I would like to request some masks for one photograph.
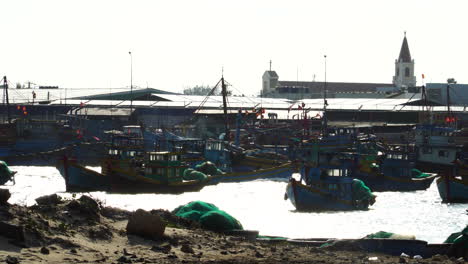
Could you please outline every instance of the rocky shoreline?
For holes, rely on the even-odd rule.
[[[249,239],[248,231],[241,234],[227,235],[202,229],[198,223],[178,217],[170,212],[163,210],[159,210],[130,212],[110,207],[103,207],[100,203],[87,196],[82,196],[78,199],[64,200],[56,194],[38,198],[36,205],[28,207],[8,204],[9,190],[0,190],[0,261],[11,264],[18,263],[465,263],[462,258],[436,255],[426,259],[396,256],[367,252],[353,244],[339,245],[323,248],[312,245],[271,240],[260,241]]]

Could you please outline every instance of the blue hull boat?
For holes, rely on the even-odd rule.
[[[103,191],[111,193],[171,193],[176,194],[191,191],[198,191],[206,185],[206,181],[182,181],[170,183],[163,183],[157,180],[137,174],[133,171],[122,172],[114,171],[108,174],[100,173],[89,169],[77,163],[76,160],[64,158],[57,163],[57,168],[65,180],[67,192],[80,192]]]
[[[248,172],[236,172],[210,176],[202,180],[180,180],[172,182],[162,181],[152,174],[141,174],[132,169],[124,169],[112,166],[112,168],[103,167],[103,174],[89,169],[79,164],[73,159],[63,158],[57,164],[57,168],[65,180],[67,192],[102,191],[120,193],[136,193],[140,192],[161,193],[179,193],[191,191],[198,191],[208,185],[214,185],[223,182],[236,182],[249,181],[261,179],[288,179],[292,173],[292,168],[289,163],[281,165],[277,167],[256,170]]]
[[[387,175],[381,173],[369,174],[356,173],[352,176],[363,181],[367,184],[366,185],[374,191],[382,192],[389,191],[409,191],[426,190],[432,183],[437,176],[435,173],[427,177],[422,178],[402,177],[398,177]]]
[[[62,176],[65,180],[67,192],[78,192],[101,191],[106,191],[110,190],[110,183],[109,178],[102,174],[93,170],[87,168],[77,163],[76,160],[65,157],[63,159],[59,160],[56,166]]]
[[[327,183],[322,183],[320,187],[313,185],[306,185],[293,179],[287,184],[286,194],[287,196],[298,211],[328,210],[334,210],[338,211],[366,209],[368,208],[369,204],[364,202],[359,203],[354,201],[349,197],[332,192],[327,191],[322,188],[321,187],[325,186],[331,189],[337,184],[330,181]],[[351,187],[352,179],[348,178],[345,184]],[[340,184],[344,184],[342,180]]]
[[[468,181],[454,177],[448,177],[444,176],[437,179],[437,186],[440,196],[444,202],[468,202]]]
[[[423,173],[415,169],[415,159],[412,154],[403,150],[387,150],[386,154],[381,156],[369,154],[368,155],[362,154],[357,156],[357,161],[354,162],[355,168],[352,173],[352,177],[359,179],[365,182],[368,187],[375,191],[407,191],[426,190],[430,186],[437,176],[438,175],[433,173],[431,174]]]
[[[327,210],[365,210],[375,202],[375,197],[367,186],[361,181],[347,176],[349,171],[346,166],[323,165],[320,167],[312,167],[308,165],[304,165],[301,169],[301,179],[297,180],[292,176],[286,188],[286,192],[285,199],[289,199],[298,211]]]

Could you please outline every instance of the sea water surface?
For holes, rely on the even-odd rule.
[[[394,232],[400,234],[415,235],[417,239],[425,240],[432,243],[442,243],[452,232],[458,232],[468,224],[467,204],[450,204],[442,203],[434,182],[428,190],[411,192],[376,192],[377,202],[366,211],[305,213],[297,212],[289,200],[283,200],[287,182],[262,180],[242,183],[224,183],[213,186],[208,186],[197,192],[191,192],[177,195],[159,194],[107,194],[103,192],[94,192],[86,194],[99,200],[105,205],[130,210],[135,210],[141,208],[146,210],[157,209],[163,209],[172,210],[178,206],[196,200],[212,203],[237,218],[242,224],[245,229],[259,231],[261,235],[285,236],[291,238],[360,238],[368,234],[380,231]],[[11,166],[12,170],[18,171],[15,185],[7,187],[13,195],[8,202],[28,206],[35,204],[35,199],[41,196],[56,193],[68,198],[73,195],[65,192],[65,181],[54,167],[40,166]]]

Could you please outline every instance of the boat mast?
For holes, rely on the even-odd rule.
[[[450,123],[452,123],[454,120],[454,118],[451,112],[450,105],[450,84],[456,82],[452,79],[448,79],[447,88],[446,87],[447,97],[447,111],[449,122]]]
[[[133,110],[133,59],[131,51],[129,51],[130,59],[130,93],[130,113],[129,117],[131,118]]]
[[[323,99],[324,101],[323,105],[323,109],[322,124],[323,122],[322,129],[323,129],[322,133],[325,137],[327,133],[327,121],[326,108],[328,104],[327,101],[327,81],[326,77],[327,77],[326,73],[327,67],[327,55],[324,55],[324,84]]]
[[[229,132],[228,123],[227,104],[227,92],[226,85],[224,79],[224,78],[222,75],[221,81],[222,91],[223,105],[224,117],[225,135],[225,139],[229,141]]]
[[[9,103],[8,89],[8,85],[7,78],[6,76],[3,77],[4,87],[4,98],[6,103],[7,113],[7,117],[8,123],[11,123],[11,119]]]

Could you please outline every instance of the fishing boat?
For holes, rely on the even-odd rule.
[[[415,154],[411,152],[408,152],[403,149],[394,149],[392,150],[388,150],[384,153],[379,155],[367,154],[359,154],[355,155],[354,168],[352,172],[352,176],[363,181],[374,191],[407,191],[426,190],[430,186],[437,176],[435,173],[423,173],[415,168]]]
[[[438,178],[436,182],[440,197],[441,197],[443,202],[468,202],[468,180],[461,177],[453,177],[446,176]]]
[[[436,181],[439,194],[443,202],[468,202],[468,165],[464,162],[457,159],[454,164],[456,166],[452,169],[446,169],[445,173],[440,177]]]
[[[57,167],[65,180],[67,191],[71,192],[92,191],[100,191],[128,193],[143,192],[166,193],[177,193],[200,190],[205,185],[203,179],[197,180],[184,180],[182,176],[184,171],[188,166],[182,161],[179,154],[166,151],[161,152],[149,151],[145,151],[145,143],[142,132],[138,127],[132,126],[125,126],[123,131],[110,131],[106,132],[112,140],[106,145],[107,153],[101,162],[101,173],[87,168],[79,163],[76,159],[72,159],[65,157],[59,160]]]
[[[419,167],[424,167],[436,171],[443,171],[445,167],[453,165],[453,161],[457,158],[457,153],[459,153],[461,149],[461,145],[457,144],[455,140],[458,131],[453,127],[431,124],[427,125],[418,125],[415,130],[415,143],[417,150],[417,155]]]
[[[215,169],[213,170],[201,171],[205,176],[198,174],[199,178],[187,177],[185,172],[189,167],[179,152],[145,152],[145,159],[138,158],[142,154],[140,149],[134,149],[140,144],[137,142],[132,143],[125,140],[141,140],[138,138],[127,138],[123,137],[124,141],[119,140],[119,144],[114,143],[114,147],[110,149],[110,153],[115,153],[119,156],[110,157],[105,163],[104,171],[111,175],[117,175],[121,179],[126,179],[132,181],[127,184],[134,185],[132,182],[150,182],[157,185],[162,183],[186,186],[194,184],[198,181],[204,185],[211,185],[223,182],[236,182],[249,181],[261,179],[280,179],[287,180],[292,173],[292,168],[291,163],[285,162],[266,168],[246,170],[237,170],[235,166],[231,166],[233,152],[225,148],[225,141],[221,140],[210,140],[206,141],[205,152],[205,157]],[[159,178],[153,174],[155,169],[159,171],[168,170]],[[143,171],[144,168],[144,173],[136,173],[136,171]]]
[[[354,133],[346,133],[350,131],[341,131],[344,133],[330,133],[327,122],[327,84],[326,77],[323,90],[323,112],[321,132],[316,139],[309,141],[300,140],[293,150],[294,160],[300,164],[300,179],[291,177],[286,189],[285,199],[289,199],[298,211],[323,210],[365,210],[371,205],[375,203],[376,196],[372,194],[371,190],[360,180],[351,178],[352,166],[352,159],[339,153],[350,147],[355,139]],[[303,117],[306,119],[306,112]]]
[[[235,182],[274,178],[287,179],[292,173],[291,163],[284,163],[274,167],[243,172],[230,171],[226,173],[220,170],[216,173],[206,173],[194,172],[190,174],[186,173],[189,166],[183,159],[180,152],[158,151],[146,151],[144,147],[144,139],[138,129],[132,132],[124,131],[125,132],[114,131],[108,132],[113,134],[111,142],[107,146],[108,150],[106,156],[101,163],[101,173],[91,170],[80,164],[74,159],[66,157],[62,158],[57,165],[60,172],[65,179],[67,191],[93,191],[128,192],[179,193],[189,191],[197,191],[207,185],[213,185],[222,182]],[[213,155],[220,151],[224,152],[223,141],[212,141],[207,146],[213,151]]]
[[[69,158],[68,156],[64,156],[64,157],[58,160],[56,166],[57,169],[64,179],[67,192],[81,192],[104,191],[111,191],[109,177],[97,171],[90,169],[85,166],[81,164],[74,158]]]
[[[291,178],[286,188],[285,198],[290,200],[298,211],[327,210],[365,210],[371,205],[375,203],[376,196],[372,194],[369,188],[361,181],[350,177],[350,161],[343,160],[338,163],[330,163],[315,165],[318,163],[304,163],[300,171],[301,179]]]
[[[147,153],[149,158],[157,158],[152,162],[146,163],[144,169],[142,165],[125,170],[114,168],[112,169],[108,168],[102,172],[98,172],[85,167],[73,159],[64,158],[59,162],[57,167],[65,180],[67,192],[74,192],[105,191],[111,193],[181,193],[191,191],[197,191],[206,186],[206,179],[196,180],[184,180],[182,176],[182,166],[179,166],[177,160],[167,160],[175,156],[168,152],[158,153]]]
[[[446,93],[447,93],[447,112],[442,119],[442,122],[434,122],[433,114],[429,106],[424,84],[422,87],[422,100],[424,100],[426,108],[425,113],[427,117],[424,124],[416,126],[415,131],[415,144],[417,151],[418,167],[425,168],[437,172],[443,172],[448,168],[452,167],[454,162],[461,151],[462,145],[467,142],[460,142],[457,138],[462,139],[466,139],[458,128],[458,117],[451,111],[450,104],[450,84],[453,80],[449,79],[448,81]]]

